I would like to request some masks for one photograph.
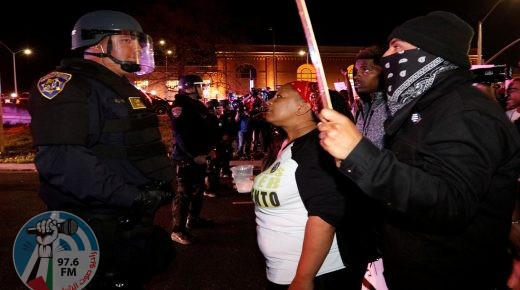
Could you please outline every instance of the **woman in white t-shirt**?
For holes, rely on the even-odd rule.
[[[252,193],[252,198],[255,204],[258,245],[266,260],[266,271],[268,282],[268,289],[361,289],[361,283],[367,264],[362,254],[364,250],[357,241],[365,227],[358,221],[362,218],[349,218],[351,213],[358,213],[363,204],[352,200],[363,195],[357,194],[358,188],[340,175],[331,156],[323,150],[319,144],[317,121],[314,114],[320,103],[320,99],[316,83],[297,81],[283,85],[274,97],[267,102],[266,120],[272,124],[281,128],[287,136],[283,143],[276,160],[255,178]],[[349,253],[343,255],[343,247],[349,252],[342,239],[338,238],[337,231],[346,227],[349,228],[345,235],[345,242],[356,247],[354,252],[357,256],[345,263]]]

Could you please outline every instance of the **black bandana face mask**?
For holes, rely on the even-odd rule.
[[[381,60],[383,64],[383,73],[385,78],[386,92],[389,97],[399,98],[400,94],[408,88],[414,81],[418,79],[417,72],[419,72],[427,65],[431,63],[436,57],[418,48],[406,50],[382,58]]]
[[[391,113],[393,114],[405,105],[423,94],[431,87],[437,75],[442,72],[456,67],[443,59],[416,48],[407,50],[384,57],[381,60],[383,64],[383,73],[386,89],[388,103]]]

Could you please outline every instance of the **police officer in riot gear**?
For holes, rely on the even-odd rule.
[[[77,21],[72,32],[72,49],[82,54],[84,58],[64,59],[57,69],[40,78],[31,89],[29,109],[32,117],[32,136],[37,150],[35,162],[40,178],[39,194],[50,210],[64,210],[75,214],[82,218],[93,228],[100,246],[100,264],[93,279],[87,287],[95,289],[141,289],[154,273],[165,269],[174,255],[173,246],[166,231],[153,223],[154,214],[159,207],[169,201],[173,192],[170,184],[174,177],[174,171],[161,138],[156,113],[146,104],[144,94],[132,85],[126,77],[130,73],[142,74],[151,72],[154,68],[152,41],[143,31],[139,23],[129,15],[116,11],[103,10],[87,13]]]
[[[173,241],[186,245],[191,243],[193,238],[187,227],[200,227],[211,226],[213,222],[199,216],[202,208],[203,194],[206,189],[205,180],[207,169],[208,159],[212,158],[211,154],[216,145],[218,133],[218,123],[216,118],[200,100],[203,95],[202,87],[203,83],[202,79],[196,75],[185,75],[179,79],[179,92],[176,96],[169,115],[172,123],[173,137],[175,144],[173,150],[173,160],[176,166],[177,176],[177,183],[176,194],[173,199],[172,208],[173,227],[171,237]]]

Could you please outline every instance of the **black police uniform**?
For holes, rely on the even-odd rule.
[[[119,76],[101,65],[88,60],[78,59],[63,60],[61,67],[41,78],[31,89],[29,109],[32,119],[31,127],[34,144],[37,148],[35,163],[40,176],[40,188],[39,193],[49,210],[63,210],[71,212],[85,219],[93,229],[100,245],[100,265],[95,276],[100,284],[90,283],[100,288],[109,288],[105,275],[133,285],[141,285],[149,279],[153,273],[165,267],[173,256],[173,249],[168,234],[159,227],[153,225],[153,212],[144,212],[132,206],[137,192],[152,182],[162,182],[169,185],[175,174],[161,139],[157,116],[145,101],[145,96],[124,77]]]
[[[175,145],[173,151],[173,160],[176,165],[177,175],[177,187],[172,206],[173,222],[173,232],[182,232],[186,231],[186,223],[188,216],[191,218],[198,218],[202,208],[203,194],[205,187],[204,181],[206,174],[207,164],[196,164],[193,159],[200,155],[206,155],[212,151],[216,145],[218,137],[218,123],[215,117],[202,102],[196,100],[185,94],[177,94],[169,115],[172,123],[173,136],[175,141]]]

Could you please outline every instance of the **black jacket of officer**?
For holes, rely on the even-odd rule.
[[[35,162],[41,177],[40,195],[50,209],[60,209],[98,206],[101,211],[117,211],[131,207],[139,188],[153,180],[161,180],[169,183],[173,177],[173,171],[167,157],[165,147],[161,141],[157,117],[151,108],[147,107],[144,101],[145,96],[123,77],[117,75],[95,62],[79,59],[64,60],[61,67],[41,78],[32,89],[29,109],[32,116],[33,143],[38,147]],[[52,83],[59,84],[47,96],[41,93],[42,89]]]
[[[143,191],[143,187],[153,181],[168,183],[173,179],[174,172],[161,139],[157,117],[147,103],[144,94],[131,84],[126,76],[132,73],[150,73],[154,67],[150,37],[142,32],[142,28],[137,21],[128,15],[117,11],[101,10],[86,14],[76,22],[72,35],[72,48],[82,52],[84,59],[69,59],[63,61],[60,67],[39,79],[32,87],[29,108],[32,118],[31,126],[34,144],[37,148],[35,163],[40,176],[40,195],[50,210],[86,209],[90,212],[116,213],[120,211],[133,210],[148,194]]]
[[[94,231],[100,246],[101,258],[99,267],[91,283],[93,289],[115,289],[111,285],[128,285],[129,289],[140,289],[154,274],[164,270],[174,256],[168,234],[159,227],[152,224],[154,215],[159,206],[168,200],[171,193],[170,182],[175,175],[160,137],[157,116],[145,103],[143,94],[123,77],[119,76],[96,62],[80,59],[63,60],[61,67],[41,78],[31,90],[30,110],[32,117],[31,129],[37,150],[35,162],[40,178],[39,194],[50,210],[62,210],[74,213],[84,219]],[[162,182],[165,188],[149,185]]]
[[[157,116],[146,101],[145,95],[130,83],[126,76],[132,73],[149,73],[154,67],[151,37],[145,34],[137,21],[125,13],[107,10],[101,10],[85,14],[77,21],[72,33],[72,49],[80,49],[84,59],[67,59],[54,71],[40,78],[31,89],[29,108],[32,118],[31,128],[34,144],[37,148],[35,162],[40,178],[40,195],[49,210],[61,210],[70,212],[84,219],[94,231],[101,254],[100,264],[89,286],[93,289],[142,289],[144,284],[156,273],[165,269],[175,254],[167,232],[152,222],[157,209],[171,198],[172,191],[170,183],[175,175],[161,138]]]
[[[177,94],[171,110],[171,116],[173,134],[175,141],[175,146],[173,152],[173,159],[179,161],[193,161],[194,158],[201,155],[207,155],[216,146],[218,138],[218,120],[202,102],[193,98],[186,94]]]

